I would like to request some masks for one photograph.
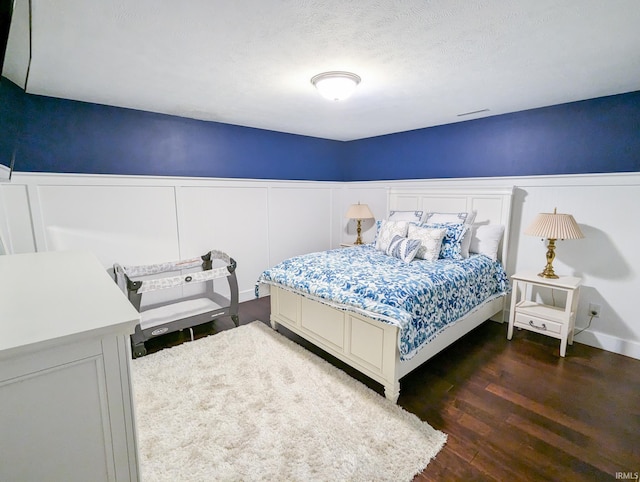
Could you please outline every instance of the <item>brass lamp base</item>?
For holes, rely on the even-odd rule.
[[[556,239],[550,239],[547,247],[546,260],[547,262],[544,270],[537,275],[544,278],[556,279],[560,278],[554,272],[553,268],[552,263],[555,257],[555,243]]]
[[[354,244],[357,245],[362,245],[363,243],[361,236],[361,219],[357,219],[357,236],[356,240]]]

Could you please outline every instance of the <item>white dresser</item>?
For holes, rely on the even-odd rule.
[[[87,252],[47,252],[41,253],[0,256],[0,480],[4,482],[23,481],[139,481],[134,413],[130,379],[130,336],[139,320],[139,315],[94,256]]]

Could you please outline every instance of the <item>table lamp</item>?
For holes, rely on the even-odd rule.
[[[367,205],[358,203],[359,204],[352,204],[349,208],[345,216],[345,217],[349,219],[353,219],[357,220],[357,238],[354,244],[359,245],[363,244],[361,237],[361,220],[374,218],[373,214]]]
[[[548,239],[546,258],[546,265],[544,269],[538,276],[545,278],[557,279],[558,277],[554,272],[552,264],[555,257],[555,241],[559,239],[563,240],[584,238],[584,236],[572,215],[568,214],[558,214],[555,208],[553,213],[541,213],[537,215],[533,222],[524,232],[524,234]]]

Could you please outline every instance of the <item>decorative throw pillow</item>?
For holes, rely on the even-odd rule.
[[[497,260],[497,256],[500,244],[504,231],[504,225],[480,225],[474,227],[469,248],[469,251],[473,253],[484,254],[493,260]]]
[[[382,223],[382,221],[381,220],[377,220],[376,222],[375,220],[375,234],[373,242],[374,245],[376,245],[377,241],[380,231]]]
[[[462,252],[462,239],[469,226],[462,224],[429,224],[422,227],[446,229],[446,233],[443,239],[439,255],[439,258],[446,259],[463,259]]]
[[[425,216],[425,223],[434,224],[466,224],[470,226],[476,218],[476,211],[471,211],[469,212],[448,213],[428,212]],[[464,258],[468,258],[469,254],[469,247],[471,239],[471,227],[469,227],[462,240],[461,247],[461,256]]]
[[[420,247],[415,256],[417,258],[424,259],[430,261],[434,261],[438,259],[441,247],[442,241],[446,233],[446,229],[428,228],[410,224],[408,228],[408,238],[417,239],[420,241]]]
[[[422,221],[423,211],[415,210],[417,211],[390,211],[389,215],[387,220],[392,221],[403,221],[414,222],[418,223]]]
[[[377,250],[385,252],[394,236],[398,235],[402,237],[406,237],[408,227],[409,223],[405,221],[385,221],[387,220],[381,222],[380,228],[376,240],[376,244],[375,246]]]
[[[406,263],[410,263],[415,256],[421,244],[420,240],[407,238],[402,236],[396,235],[392,239],[386,251],[387,255],[400,259]]]

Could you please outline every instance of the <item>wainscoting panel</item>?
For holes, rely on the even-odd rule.
[[[44,250],[72,250],[87,249],[95,252],[103,264],[110,265],[115,260],[123,264],[145,264],[178,259],[178,235],[176,227],[175,196],[171,186],[123,186],[113,185],[46,185],[38,187],[40,216],[45,237]]]
[[[289,257],[309,252],[331,249],[331,212],[332,190],[330,186],[324,187],[311,184],[307,187],[271,187],[269,198],[269,231],[270,265],[274,265]]]
[[[264,269],[290,256],[339,246],[341,229],[348,224],[343,213],[335,219],[344,191],[344,183],[296,181],[276,181],[167,177],[111,176],[15,173],[10,184],[0,184],[0,231],[9,251],[15,253],[54,250],[88,250],[94,252],[105,267],[109,268],[116,262],[127,265],[146,264],[195,257],[211,249],[221,249],[234,257],[238,264],[237,274],[241,301],[253,299],[256,279]],[[181,294],[169,291],[148,294],[150,302],[176,298]],[[224,282],[216,282],[216,289],[223,293],[229,290]]]
[[[633,211],[640,198],[640,173],[393,181],[331,182],[47,174],[33,174],[17,172],[9,183],[0,184],[0,232],[9,251],[15,253],[62,249],[88,249],[94,251],[107,269],[116,261],[128,264],[141,264],[188,257],[213,248],[226,250],[237,259],[240,295],[242,301],[254,298],[255,279],[261,271],[286,258],[303,253],[337,247],[339,242],[354,242],[355,222],[343,218],[350,204],[358,202],[367,203],[378,220],[387,217],[390,190],[450,187],[515,186],[513,201],[507,272],[538,270],[544,266],[546,249],[541,239],[521,234],[537,213],[557,211],[572,213],[585,235],[585,239],[557,242],[555,272],[584,278],[575,327],[584,331],[575,336],[577,341],[640,359],[640,321],[636,312],[640,259],[640,225],[633,220]],[[363,237],[366,243],[374,240],[374,220],[363,221]],[[601,316],[590,321],[587,310],[589,302],[601,305]],[[415,201],[408,201],[406,209],[415,209]]]
[[[34,252],[36,249],[27,185],[11,184],[0,184],[0,235],[2,236],[7,252],[17,254]]]
[[[269,255],[268,232],[268,187],[228,187],[215,185],[213,186],[181,186],[177,191],[180,246],[183,258],[195,256],[213,249],[218,249],[227,253],[236,260],[238,283],[241,290],[250,292],[261,271],[268,265]],[[228,287],[225,281],[216,282],[216,291],[227,294]]]

